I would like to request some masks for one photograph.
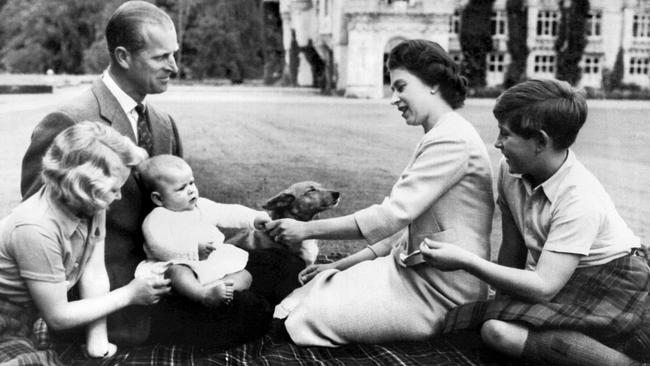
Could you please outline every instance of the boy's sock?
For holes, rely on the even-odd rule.
[[[522,357],[538,362],[551,365],[604,366],[632,365],[636,362],[629,357],[605,345],[590,337],[578,332],[566,330],[558,330],[536,331],[530,330],[523,351]]]

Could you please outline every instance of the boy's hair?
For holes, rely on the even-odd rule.
[[[114,177],[123,168],[134,167],[148,157],[146,151],[138,147],[129,139],[110,127],[98,122],[92,122],[84,121],[76,124],[64,130],[56,137],[43,158],[41,175],[44,183],[51,191],[55,197],[75,212],[89,214],[107,208],[108,204],[104,199],[105,195],[113,188],[109,178]]]
[[[161,191],[163,182],[169,179],[169,175],[170,171],[179,170],[190,166],[182,159],[183,158],[168,154],[160,154],[145,160],[136,168],[142,183],[148,192]]]
[[[538,135],[542,129],[550,136],[554,149],[565,149],[573,144],[580,129],[583,125],[587,116],[587,106],[584,92],[574,89],[568,82],[552,79],[544,80],[528,80],[514,86],[505,91],[497,98],[493,113],[499,122],[508,126],[514,133],[527,139]]]
[[[467,87],[468,83],[466,78],[460,74],[458,66],[444,49],[438,44],[429,40],[417,39],[402,41],[390,51],[386,65],[389,70],[393,70],[399,68],[403,68],[420,79],[425,84],[431,87],[435,85],[439,86],[440,94],[445,101],[454,109],[462,107],[467,93]]]

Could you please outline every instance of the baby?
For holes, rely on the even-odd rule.
[[[142,225],[142,229],[145,240],[144,249],[148,259],[140,264],[136,272],[136,277],[165,272],[166,277],[170,277],[172,288],[178,293],[208,306],[215,307],[231,301],[234,291],[241,291],[249,288],[252,280],[250,273],[245,269],[249,253],[232,245],[224,243],[224,235],[218,228],[239,228],[262,229],[271,218],[265,211],[258,211],[236,204],[222,204],[200,197],[190,166],[181,158],[171,155],[158,155],[144,161],[138,168],[140,178],[145,187],[150,192],[150,198],[157,207],[146,217]]]

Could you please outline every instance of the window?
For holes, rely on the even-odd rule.
[[[536,34],[539,36],[547,36],[552,37],[557,36],[559,17],[557,11],[539,11],[537,18],[537,28]]]
[[[646,38],[650,37],[650,14],[636,14],[633,18],[633,37],[638,38]]]
[[[534,73],[544,73],[555,74],[555,55],[536,55],[534,59]]]
[[[597,75],[601,73],[600,63],[601,57],[597,55],[590,55],[592,56],[585,55],[583,58],[581,67],[582,69],[582,73],[584,74]]]
[[[450,17],[449,29],[449,33],[452,34],[458,35],[460,31],[460,10],[456,9],[452,15]]]
[[[500,73],[505,71],[506,66],[505,59],[505,53],[498,53],[494,52],[487,55],[487,68],[488,72],[496,72]]]
[[[650,59],[647,57],[630,57],[629,74],[632,75],[648,75],[648,68]]]
[[[586,28],[586,35],[593,37],[601,37],[601,11],[596,12],[590,12],[587,17]]]
[[[500,10],[498,11],[493,11],[491,18],[491,34],[494,36],[507,35],[507,16],[505,11]]]
[[[323,16],[327,17],[329,14],[329,4],[330,0],[323,0]]]

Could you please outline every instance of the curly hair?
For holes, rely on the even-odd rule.
[[[443,49],[439,44],[428,40],[418,39],[402,41],[391,50],[387,62],[387,69],[392,70],[399,68],[403,68],[418,78],[427,85],[432,86],[438,85],[442,97],[454,110],[462,107],[467,94],[467,79],[459,73],[459,67]]]
[[[111,189],[111,178],[117,175],[122,169],[134,167],[148,157],[146,151],[138,147],[129,139],[110,127],[98,122],[85,121],[74,125],[64,130],[57,136],[43,158],[41,175],[45,185],[49,188],[54,197],[73,211],[87,214],[91,214],[107,208],[108,204],[104,197]]]

